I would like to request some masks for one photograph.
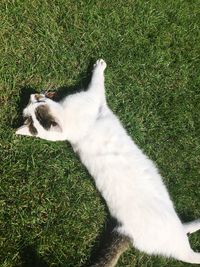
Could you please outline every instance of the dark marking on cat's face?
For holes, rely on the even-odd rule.
[[[28,125],[29,130],[32,135],[36,136],[38,133],[37,129],[35,128],[33,124],[33,120],[32,117],[27,117],[25,121],[25,124]]]
[[[50,113],[49,107],[46,105],[41,105],[37,107],[35,111],[36,118],[43,127],[44,129],[48,130],[52,127],[50,126],[57,126],[57,123],[54,118]]]

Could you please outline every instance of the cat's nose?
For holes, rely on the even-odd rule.
[[[32,103],[37,102],[41,102],[45,100],[45,95],[43,94],[32,94],[30,98],[30,99]]]

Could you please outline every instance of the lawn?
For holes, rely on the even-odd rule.
[[[173,0],[148,1],[144,0],[89,1],[61,0],[50,1],[44,0],[1,0],[0,5],[1,22],[0,39],[0,172],[1,183],[0,200],[1,209],[0,267],[82,267],[88,264],[110,224],[109,215],[105,204],[95,187],[92,179],[68,144],[64,142],[53,143],[42,140],[16,136],[15,129],[21,122],[21,114],[28,95],[35,91],[40,92],[45,89],[55,91],[61,89],[70,90],[86,84],[90,75],[91,64],[101,56],[107,62],[106,79],[107,98],[110,106],[119,117],[123,124],[135,141],[158,166],[182,220],[187,221],[200,217],[200,31],[200,8],[199,1]],[[131,247],[120,259],[118,267],[172,267],[191,266],[174,260],[148,256]],[[190,238],[193,249],[200,251],[200,233],[196,233]]]

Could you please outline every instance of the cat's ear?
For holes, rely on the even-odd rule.
[[[24,125],[22,126],[16,130],[15,134],[20,135],[32,136],[32,135],[29,129],[28,125]]]

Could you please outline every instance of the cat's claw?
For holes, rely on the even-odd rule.
[[[95,71],[98,70],[104,71],[107,65],[105,61],[102,59],[98,59],[94,65],[94,69]]]

